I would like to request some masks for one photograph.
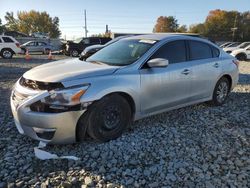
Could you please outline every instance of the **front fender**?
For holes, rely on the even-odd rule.
[[[139,99],[140,93],[140,78],[139,74],[126,74],[122,75],[112,74],[114,75],[101,76],[71,81],[66,82],[62,83],[67,87],[69,87],[75,85],[86,84],[90,84],[90,86],[87,90],[85,94],[81,97],[81,101],[82,103],[87,102],[92,102],[98,100],[111,93],[120,92],[128,94],[134,101],[135,105],[136,111],[140,110],[140,104]]]

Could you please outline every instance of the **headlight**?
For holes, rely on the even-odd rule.
[[[86,85],[84,86],[75,88],[71,88],[62,90],[55,90],[50,92],[50,95],[41,100],[41,102],[47,104],[52,105],[73,106],[79,104],[80,104],[80,99],[84,94],[87,90],[89,86],[90,85]]]

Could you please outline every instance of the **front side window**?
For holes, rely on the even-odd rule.
[[[212,50],[211,49],[209,45],[205,43],[198,41],[189,41],[190,56],[190,60],[194,60],[205,59],[213,58]]]
[[[183,62],[186,61],[186,52],[185,41],[181,40],[177,40],[179,41],[175,41],[167,43],[158,49],[151,58],[151,59],[158,58],[163,58],[168,60],[170,64],[175,63]]]
[[[131,40],[121,40],[112,44],[109,45],[88,58],[86,61],[89,62],[101,62],[109,65],[122,66],[128,65],[133,63],[137,60],[151,48],[156,42],[157,41],[151,40],[146,40],[135,39]]]
[[[31,42],[26,45],[28,46],[36,46],[36,43],[35,42]]]
[[[38,46],[45,46],[47,44],[43,42],[38,42]]]
[[[11,38],[7,37],[2,37],[3,41],[7,43],[10,43],[14,42]]]
[[[91,44],[99,44],[100,42],[101,41],[97,38],[91,38],[90,41]]]

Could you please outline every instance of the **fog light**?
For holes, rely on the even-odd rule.
[[[56,129],[49,129],[41,128],[33,127],[33,129],[38,137],[42,139],[49,140],[51,140],[54,136]]]

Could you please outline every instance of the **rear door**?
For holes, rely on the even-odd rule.
[[[221,68],[219,56],[219,50],[211,45],[207,43],[199,41],[191,40],[188,41],[189,47],[189,56],[192,66],[193,72],[191,80],[191,97],[195,100],[197,100],[209,97],[213,91],[217,80],[221,72]]]
[[[47,43],[42,42],[38,42],[37,49],[37,51],[42,52],[44,52],[46,44]]]
[[[182,40],[178,40],[176,41],[168,42],[157,50],[153,56],[149,59],[160,58],[169,59],[169,64],[167,67],[155,68],[150,68],[145,66],[140,70],[141,80],[141,109],[142,113],[147,114],[153,113],[159,111],[189,102],[190,93],[190,89],[192,70],[190,62],[187,62],[186,43]]]

